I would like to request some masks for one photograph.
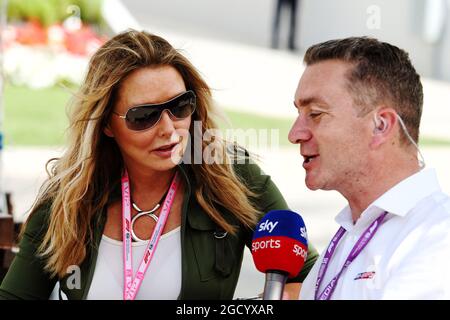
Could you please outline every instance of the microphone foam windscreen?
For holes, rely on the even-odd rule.
[[[301,270],[306,260],[307,254],[307,231],[303,219],[298,213],[287,210],[273,210],[266,214],[257,225],[253,236],[252,247],[252,256],[257,269],[261,272],[265,273],[268,271],[281,271],[287,273],[290,278],[297,276]]]

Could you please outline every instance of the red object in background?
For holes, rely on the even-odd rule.
[[[66,48],[69,52],[73,54],[84,55],[90,55],[104,43],[105,39],[100,37],[88,26],[82,26],[79,30],[68,32],[67,31],[65,40]]]
[[[87,25],[82,25],[78,30],[69,30],[63,27],[65,26],[59,24],[51,26],[47,29],[41,26],[41,24],[37,21],[29,21],[17,26],[11,26],[9,32],[9,37],[11,38],[8,44],[12,44],[14,41],[23,45],[54,45],[60,43],[63,49],[72,54],[84,56],[91,56],[103,43],[107,41],[107,37],[97,35],[91,27]]]
[[[47,42],[47,33],[45,29],[41,25],[38,21],[29,21],[21,25],[16,28],[16,41],[21,44],[29,45],[33,45],[46,44]]]

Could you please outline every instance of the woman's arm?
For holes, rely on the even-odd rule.
[[[0,299],[13,299],[36,300],[48,299],[55,286],[57,279],[51,278],[49,274],[44,271],[44,259],[37,256],[36,252],[46,228],[47,223],[46,220],[49,211],[49,207],[43,207],[32,214],[26,225],[25,231],[19,245],[19,251],[13,261],[4,279],[0,286]]]

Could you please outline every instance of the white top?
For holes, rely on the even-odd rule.
[[[347,230],[338,245],[319,289],[320,293],[339,272],[354,245],[370,224],[386,210],[388,213],[375,235],[359,255],[342,274],[331,299],[450,299],[450,197],[442,192],[437,180],[435,170],[425,169],[400,182],[372,203],[362,214],[355,224],[353,224],[350,208],[346,207],[336,216],[336,222]],[[323,252],[302,285],[299,299],[314,299],[317,276],[325,252]]]
[[[136,296],[136,300],[176,300],[180,294],[181,286],[181,250],[180,227],[162,235],[160,239],[152,260],[148,268],[141,286]],[[124,271],[123,260],[123,251],[122,242],[115,240],[103,235],[100,243],[96,266],[89,292],[87,296],[87,300],[123,300]],[[132,243],[133,273],[134,277],[145,252],[149,241]]]

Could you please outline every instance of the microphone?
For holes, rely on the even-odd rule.
[[[307,231],[303,219],[298,213],[287,210],[274,210],[267,213],[260,221],[257,225],[253,236],[252,247],[251,251],[256,268],[261,272],[266,273],[266,278],[263,296],[263,300],[281,300],[285,284],[288,278],[296,277],[301,270],[306,260],[307,254]]]

